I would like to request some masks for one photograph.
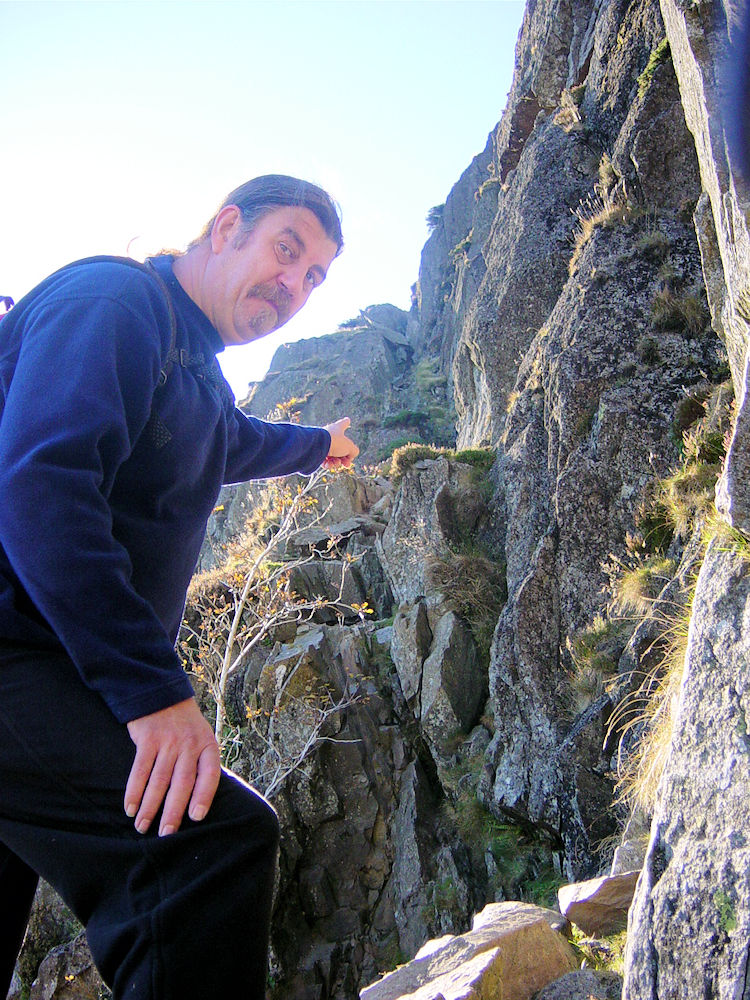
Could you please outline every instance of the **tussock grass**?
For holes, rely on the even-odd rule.
[[[666,37],[651,52],[646,66],[638,79],[638,90],[639,96],[642,100],[650,86],[657,68],[660,65],[671,58],[671,52],[668,40]]]
[[[603,193],[597,184],[596,192],[581,201],[575,213],[577,224],[573,234],[573,250],[568,269],[571,277],[576,273],[581,255],[597,228],[610,229],[628,222],[637,216],[637,211],[631,203]]]
[[[676,569],[676,561],[657,554],[647,558],[643,564],[624,571],[614,584],[614,608],[623,614],[644,617],[648,614],[655,600],[664,587],[672,578]]]
[[[618,660],[633,631],[633,625],[626,620],[597,615],[591,624],[566,641],[573,664],[573,670],[570,679],[574,700],[574,709],[577,714],[584,710],[604,693],[617,675]]]
[[[600,971],[611,971],[623,976],[627,931],[623,930],[603,938],[594,939],[587,937],[578,928],[574,928],[571,938],[571,943],[575,949],[586,962],[587,967]]]
[[[618,774],[617,792],[619,800],[640,808],[647,814],[652,814],[655,805],[657,789],[663,773],[672,739],[679,692],[684,672],[694,588],[694,584],[684,604],[674,603],[665,605],[659,609],[660,636],[653,645],[663,651],[656,666],[646,673],[638,687],[620,703],[610,719],[610,732],[620,729],[620,748],[635,729],[639,734],[632,751],[621,762]]]
[[[656,293],[651,304],[651,316],[653,325],[660,330],[681,330],[692,336],[697,336],[706,328],[709,318],[708,311],[701,294],[697,291],[688,291],[678,294],[668,287],[662,287]]]
[[[490,447],[458,450],[432,445],[409,442],[400,445],[393,450],[389,475],[395,484],[399,483],[407,471],[419,461],[443,457],[461,463],[470,465],[486,473],[492,466],[496,457],[495,451]]]
[[[493,561],[474,549],[469,552],[448,552],[440,556],[433,556],[427,563],[427,573],[431,583],[442,591],[449,606],[469,624],[482,658],[488,660],[491,642],[500,612],[507,598],[507,586],[504,566]]]

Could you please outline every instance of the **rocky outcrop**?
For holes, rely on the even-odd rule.
[[[453,436],[450,401],[447,392],[447,380],[437,360],[429,357],[414,358],[414,347],[407,335],[408,314],[389,304],[368,307],[356,318],[348,321],[334,334],[284,345],[275,353],[268,373],[262,382],[250,384],[247,398],[239,404],[248,413],[265,418],[292,420],[318,425],[348,414],[356,416],[360,464],[373,464],[388,456],[399,441],[418,440],[434,443],[447,443]]]
[[[725,541],[710,544],[696,587],[683,679],[675,714],[669,757],[659,790],[643,874],[639,882],[629,924],[629,950],[623,996],[633,999],[741,995],[747,988],[747,918],[750,896],[743,859],[747,796],[744,698],[748,638],[746,626],[748,593],[744,534],[734,533]],[[750,523],[747,487],[747,366],[748,324],[741,303],[749,273],[746,181],[731,170],[722,127],[721,67],[729,32],[737,29],[737,5],[689,5],[663,0],[661,5],[687,120],[695,142],[704,190],[695,216],[712,319],[726,345],[739,407],[716,501],[728,523],[745,532]]]

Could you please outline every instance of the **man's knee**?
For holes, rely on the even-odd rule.
[[[276,812],[267,800],[235,775],[224,772],[221,779],[220,787],[209,815],[213,815],[214,822],[221,826],[228,820],[234,828],[234,835],[239,841],[247,844],[248,848],[265,848],[274,854],[278,848],[280,833],[279,819]]]

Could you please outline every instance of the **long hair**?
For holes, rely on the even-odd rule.
[[[337,245],[337,256],[343,247],[343,240],[338,206],[323,189],[309,182],[286,175],[271,174],[257,177],[236,188],[226,197],[215,214],[207,223],[198,237],[189,244],[188,250],[197,246],[209,237],[217,216],[222,209],[229,205],[236,205],[241,211],[244,231],[249,232],[263,216],[277,208],[290,206],[307,208],[315,214],[328,238]]]

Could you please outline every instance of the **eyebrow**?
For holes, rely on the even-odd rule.
[[[282,230],[280,235],[288,237],[295,241],[299,251],[304,252],[306,248],[304,241],[297,231],[293,227],[287,226]],[[310,266],[309,270],[316,272],[319,276],[321,282],[326,279],[327,273],[319,264],[314,264]]]

